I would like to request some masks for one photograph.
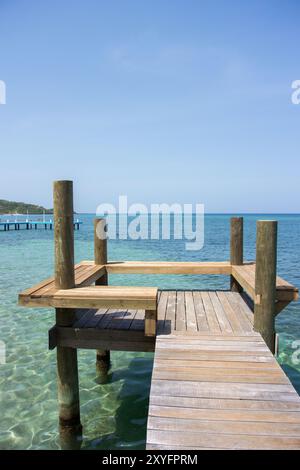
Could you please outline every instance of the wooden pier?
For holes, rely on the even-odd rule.
[[[80,421],[77,348],[97,349],[97,361],[103,373],[109,366],[109,351],[155,351],[147,427],[147,449],[300,449],[300,398],[274,357],[275,345],[275,317],[287,305],[298,298],[298,289],[276,275],[276,252],[277,222],[260,220],[257,224],[257,254],[255,262],[244,262],[243,257],[243,218],[232,218],[231,223],[231,259],[227,262],[108,262],[106,240],[99,237],[98,229],[103,230],[105,222],[99,218],[95,222],[95,261],[84,261],[74,266],[72,211],[72,182],[56,182],[54,187],[55,229],[56,275],[19,294],[19,304],[29,307],[54,307],[56,311],[56,323],[49,332],[49,348],[57,350],[58,392],[60,427],[62,432],[80,432]],[[108,286],[109,274],[222,274],[230,277],[230,291],[176,290],[172,291],[160,290],[159,286],[149,287]]]
[[[37,221],[34,220],[30,221],[14,221],[0,222],[0,231],[21,230],[30,230],[34,229],[37,230],[38,228],[42,228],[46,230],[48,229],[51,230],[53,229],[53,224],[52,220],[48,221]],[[73,228],[79,230],[79,228],[82,223],[81,221],[74,221],[73,224]]]

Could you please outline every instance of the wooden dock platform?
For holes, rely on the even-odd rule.
[[[171,333],[161,329],[156,338],[147,427],[147,449],[157,450],[172,449],[180,450],[191,449],[300,449],[300,398],[267,346],[259,333],[253,332],[253,314],[240,294],[232,292],[176,292],[161,293],[159,305],[159,318],[165,322],[169,318],[171,322]]]
[[[77,348],[97,349],[97,365],[104,374],[108,372],[110,351],[154,351],[154,358],[147,428],[147,449],[159,450],[192,449],[300,449],[300,398],[273,355],[275,351],[275,317],[291,302],[298,298],[298,289],[276,275],[277,223],[273,221],[259,221],[257,225],[256,262],[243,261],[243,218],[231,218],[231,248],[229,261],[213,262],[109,262],[107,258],[107,240],[97,236],[99,225],[103,233],[106,222],[102,219],[95,219],[94,232],[95,260],[82,262],[74,266],[72,182],[65,181],[54,184],[54,207],[57,224],[55,232],[55,275],[20,293],[19,304],[28,307],[55,307],[56,322],[49,332],[49,349],[57,349],[57,367],[60,434],[81,432]],[[108,285],[108,275],[153,274],[228,275],[230,279],[230,290],[160,290],[158,285],[153,287]]]
[[[40,227],[45,229],[46,231],[47,229],[52,230],[53,228],[53,222],[52,220],[46,221],[30,220],[24,221],[20,221],[14,220],[16,221],[11,221],[1,222],[0,220],[0,231],[6,231],[15,230],[15,231],[22,230],[30,230],[34,229],[36,230]],[[73,228],[79,230],[79,228],[82,223],[82,221],[74,221],[73,224]]]
[[[193,449],[300,449],[300,398],[267,346],[260,334],[253,330],[253,313],[242,295],[238,292],[224,291],[177,291],[158,291],[157,320],[157,337],[146,337],[144,333],[145,311],[140,309],[77,309],[75,321],[69,328],[56,326],[49,332],[50,349],[57,346],[73,348],[130,351],[146,351],[155,353],[152,376],[147,429],[147,449],[174,449],[178,450]],[[83,284],[89,276],[90,281],[100,270],[85,264],[85,275],[81,274]],[[77,264],[78,278],[80,270]]]

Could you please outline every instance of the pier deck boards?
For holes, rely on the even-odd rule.
[[[253,331],[253,314],[239,293],[224,291],[180,291],[159,291],[158,296],[157,319],[157,335],[171,335],[175,333],[183,335],[193,335],[204,334],[208,336],[216,334],[247,335],[256,335]],[[58,345],[79,348],[137,351],[155,351],[155,338],[147,338],[144,334],[144,325],[145,311],[141,309],[104,309],[77,309],[77,318],[72,327],[67,328],[55,326],[55,334],[52,330],[50,337],[50,347],[52,348]],[[176,355],[176,350],[174,350],[174,358]]]
[[[259,333],[254,332],[252,324],[253,314],[239,293],[227,292],[178,292],[162,292],[160,296],[158,315],[159,320],[171,319],[171,332],[166,332],[164,322],[156,339],[147,428],[147,449],[300,449],[300,398],[267,346]]]
[[[155,288],[143,287],[90,286],[105,273],[114,274],[199,274],[203,273],[232,275],[252,299],[258,301],[255,297],[255,263],[245,263],[239,267],[226,263],[114,262],[101,265],[86,260],[75,266],[75,289],[58,290],[52,277],[19,294],[19,304],[26,306],[50,306],[76,309],[76,318],[73,324],[67,327],[56,325],[49,331],[49,349],[59,346],[74,348],[127,351],[146,351],[155,352],[151,385],[147,429],[147,449],[300,449],[300,398],[267,346],[261,335],[253,330],[253,313],[242,293],[229,291],[215,291],[185,290],[159,291]],[[298,289],[277,276],[276,287],[277,305],[285,305],[298,297]],[[145,309],[155,310],[157,306],[156,336],[145,336]]]
[[[155,352],[150,395],[147,430],[147,449],[300,449],[300,398],[287,377],[266,345],[260,334],[253,331],[253,313],[239,293],[224,291],[178,291],[158,291],[158,319],[156,339],[144,337],[144,311],[135,309],[77,310],[77,318],[71,328],[56,327],[56,344],[77,348],[83,348]]]
[[[223,335],[178,335],[168,336],[157,336],[151,387],[147,429],[147,449],[300,449],[300,399],[293,387],[260,336],[256,334],[252,336]]]

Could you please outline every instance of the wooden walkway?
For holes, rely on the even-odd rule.
[[[67,347],[155,352],[151,386],[147,430],[147,449],[300,449],[300,398],[287,377],[266,345],[260,334],[253,331],[253,313],[240,293],[226,291],[158,291],[158,306],[157,336],[146,338],[144,334],[144,309],[94,309],[77,311],[77,318],[72,327],[56,327],[55,344]],[[87,271],[85,276],[94,274]]]
[[[300,398],[260,335],[253,331],[252,322],[253,314],[239,293],[227,292],[177,292],[161,292],[159,307],[159,316],[164,322],[156,339],[154,364],[153,368],[147,430],[147,449],[300,449]],[[168,319],[171,323],[171,332],[167,333],[164,328]]]

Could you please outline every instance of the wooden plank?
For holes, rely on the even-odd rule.
[[[235,312],[238,317],[240,323],[244,331],[253,334],[253,314],[247,305],[239,294],[232,292],[228,292],[226,296],[230,305]],[[240,303],[239,298],[241,298],[241,302]]]
[[[268,354],[264,352],[243,352],[235,351],[231,352],[213,351],[199,351],[195,348],[194,350],[186,351],[184,349],[180,349],[172,351],[172,357],[175,359],[182,359],[184,353],[185,360],[189,360],[192,361],[196,360],[207,361],[221,361],[252,362],[273,362],[273,358],[271,354]],[[168,349],[162,350],[156,350],[156,357],[163,358],[170,358],[170,353]]]
[[[129,330],[115,330],[95,328],[82,328],[78,329],[72,328],[63,328],[57,327],[57,344],[64,347],[91,349],[118,350],[119,351],[141,351],[150,352],[154,351],[155,338],[151,337],[145,337],[143,330],[139,331]]]
[[[80,317],[77,313],[77,320],[74,322],[73,327],[76,328],[80,328],[84,327],[85,324],[87,324],[88,320],[94,315],[95,311],[91,309],[87,309],[89,310],[80,310]]]
[[[120,319],[120,312],[123,313],[124,311],[125,310],[113,309],[109,309],[104,313],[106,314],[102,315],[99,321],[96,326],[99,329],[106,329],[110,328],[110,324],[111,325],[114,318]]]
[[[158,319],[157,330],[157,334],[159,334],[163,333],[165,325],[167,307],[168,299],[168,292],[164,291],[163,292],[159,292],[158,302],[157,315]]]
[[[158,395],[170,395],[170,390],[172,390],[172,396],[211,398],[239,399],[272,400],[282,400],[299,402],[299,397],[292,387],[290,385],[280,384],[260,384],[238,383],[231,383],[230,387],[225,383],[218,383],[190,381],[186,382],[178,380],[152,380],[151,389],[151,393]]]
[[[164,329],[165,330],[170,331],[174,329],[175,329],[176,317],[176,299],[177,295],[176,291],[169,291],[167,307],[166,314]]]
[[[245,411],[250,410],[278,412],[288,413],[292,411],[300,412],[300,401],[295,401],[289,402],[284,400],[271,400],[235,399],[223,399],[195,397],[170,396],[166,395],[157,395],[151,394],[150,401],[150,414],[152,411],[152,406],[157,405],[160,407],[173,407],[176,413],[176,408],[185,408],[189,410],[197,412],[197,409],[208,410],[216,410],[217,413],[228,410],[230,417],[232,410],[241,410]]]
[[[215,421],[210,419],[206,420],[191,419],[164,417],[164,418],[149,416],[148,421],[148,429],[156,429],[168,431],[175,431],[193,433],[215,433],[219,436],[223,434],[232,434],[253,436],[257,436],[257,444],[261,436],[268,436],[273,437],[278,436],[282,437],[284,436],[295,437],[300,436],[300,424],[294,423],[277,422],[275,427],[273,422],[247,422],[241,421],[238,417],[237,421],[220,421],[222,420]],[[300,445],[300,437],[298,437],[299,443]]]
[[[201,381],[223,383],[231,384],[232,383],[248,383],[253,384],[253,382],[261,384],[288,384],[289,382],[287,378],[283,374],[277,373],[271,374],[269,371],[265,374],[256,372],[252,373],[248,370],[243,371],[234,369],[216,370],[202,369],[198,370],[194,368],[189,368],[178,370],[178,367],[170,367],[166,369],[160,366],[154,369],[152,376],[153,380],[181,380],[185,382],[198,380]]]
[[[253,409],[237,409],[233,408],[229,409],[219,408],[209,408],[209,409],[177,406],[159,406],[151,404],[149,411],[149,416],[183,419],[192,419],[201,421],[203,420],[224,421],[261,422],[273,423],[300,424],[300,410],[296,411],[276,411],[273,409],[269,410]]]
[[[232,354],[254,353],[261,352],[265,355],[267,355],[269,351],[266,345],[258,343],[233,343],[225,342],[220,344],[219,342],[212,344],[208,341],[206,342],[200,341],[198,345],[194,341],[190,343],[181,344],[176,342],[176,341],[172,343],[168,342],[160,342],[160,350],[167,349],[170,353],[177,350],[182,351],[182,355],[186,351],[195,351],[195,348],[199,352],[212,351],[221,353]]]
[[[117,329],[122,329],[121,326],[128,311],[129,310],[123,309],[119,310],[117,310],[113,316],[112,315],[110,323],[105,327],[112,330]]]
[[[136,314],[130,326],[130,330],[136,331],[140,331],[140,330],[144,331],[144,327],[145,311],[140,309],[136,311]]]
[[[202,448],[254,449],[258,448],[291,449],[300,444],[300,398],[259,334],[247,332],[245,334],[239,330],[238,337],[225,331],[212,334],[184,335],[179,332],[157,337],[150,395],[149,414],[147,428],[147,449],[152,447],[172,449],[177,447]],[[223,310],[223,315],[244,309],[236,300],[236,304],[228,304]],[[215,309],[220,309],[210,294],[208,297]],[[224,329],[224,316],[218,318]],[[248,318],[244,315],[244,320],[250,324]],[[222,306],[220,296],[217,300]],[[234,296],[240,294],[230,293]]]
[[[40,297],[46,295],[52,295],[58,289],[55,286],[54,277],[52,282],[46,284],[31,294],[32,297]],[[75,278],[75,283],[78,282],[78,278],[82,277],[84,279],[83,275],[86,270],[86,266],[82,265],[78,265],[74,267],[75,271],[75,274],[74,272]]]
[[[206,316],[210,331],[214,333],[220,333],[221,331],[219,323],[216,316],[215,311],[211,302],[208,292],[201,292],[201,296],[203,304],[206,314]]]
[[[264,344],[261,336],[257,333],[252,331],[251,335],[242,333],[238,335],[224,334],[212,334],[209,332],[202,332],[198,331],[194,332],[182,332],[178,333],[175,331],[169,334],[162,334],[161,339],[168,341],[173,341],[175,340],[179,342],[192,341],[206,340],[211,341],[226,341],[230,342],[234,341],[253,342],[258,342]]]
[[[78,263],[74,268],[75,284],[79,287],[91,284],[100,276],[106,271],[104,266],[87,265],[82,263]],[[54,276],[44,280],[37,284],[32,287],[25,290],[19,294],[19,299],[21,299],[33,296],[41,296],[47,292],[56,290],[54,283]]]
[[[117,325],[117,329],[121,329],[126,330],[130,329],[130,327],[137,313],[137,310],[127,310],[125,315],[120,319]]]
[[[44,308],[48,306],[66,308],[101,308],[138,309],[142,308],[152,310],[156,310],[156,303],[157,289],[148,287],[91,286],[92,287],[86,287],[63,290],[58,290],[51,296],[46,296],[39,298],[20,299],[22,304],[28,306],[38,305]]]
[[[220,301],[216,293],[217,292],[209,292],[209,296],[217,318],[220,328],[222,332],[231,333],[233,332],[232,328],[224,310]]]
[[[228,367],[229,368],[238,370],[240,369],[244,370],[245,368],[250,370],[259,371],[263,370],[266,374],[267,371],[274,370],[282,372],[281,368],[277,363],[273,361],[269,363],[247,362],[247,363],[235,361],[216,361],[194,360],[192,361],[188,359],[175,359],[169,356],[165,359],[158,357],[155,358],[156,364],[160,367],[169,367],[176,366],[179,370],[180,367],[189,368],[194,367],[199,370],[205,368],[212,369],[217,368],[221,368],[226,371]]]
[[[232,266],[232,274],[234,277],[245,290],[254,301],[255,295],[255,263],[248,263],[241,266]],[[293,286],[286,281],[277,276],[276,279],[276,300],[285,301],[290,301],[297,300],[298,296],[298,289]]]
[[[126,261],[122,262],[111,262],[106,265],[107,272],[110,274],[180,274],[223,274],[227,275],[231,274],[231,265],[228,261],[222,262],[157,262],[147,261],[149,262],[141,261]]]
[[[172,449],[174,445],[183,445],[190,449],[193,449],[198,446],[199,447],[235,449],[288,449],[292,450],[299,449],[300,445],[300,439],[296,437],[260,436],[257,438],[256,436],[237,434],[226,434],[228,435],[213,433],[185,433],[181,431],[165,431],[149,429],[147,435],[148,442],[151,444],[162,444]]]
[[[196,316],[198,329],[200,333],[204,332],[209,331],[209,328],[205,311],[203,304],[202,298],[200,292],[196,292],[194,291],[193,293],[194,305]]]
[[[88,286],[90,285],[101,277],[106,274],[106,271],[105,266],[100,266],[96,265],[91,267],[87,267],[86,271],[78,276],[78,279],[75,278],[76,287],[81,287]]]
[[[235,334],[240,333],[247,331],[247,330],[243,325],[239,318],[238,312],[236,310],[229,302],[228,298],[227,293],[220,291],[219,291],[215,294],[218,296],[219,300],[221,303],[229,321],[233,331]]]
[[[187,329],[186,318],[185,296],[185,295],[183,291],[177,291],[176,312],[176,325],[175,327],[177,331],[184,331]]]
[[[197,331],[198,327],[197,326],[197,321],[195,308],[194,303],[193,293],[186,290],[185,294],[185,298],[186,316],[186,327],[187,331]]]

